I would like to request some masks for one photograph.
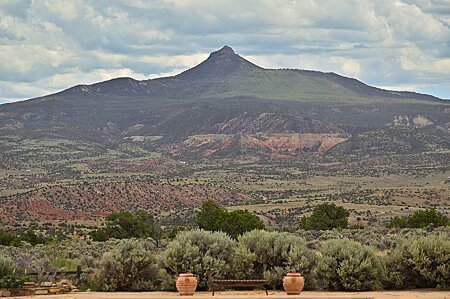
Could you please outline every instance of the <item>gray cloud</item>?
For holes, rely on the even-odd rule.
[[[180,1],[170,0],[148,1],[142,0],[114,1],[100,0],[42,0],[38,1],[18,0],[3,0],[0,5],[0,100],[11,101],[35,97],[64,89],[76,84],[97,82],[119,76],[129,76],[139,79],[174,74],[195,65],[207,57],[208,53],[228,44],[238,52],[264,67],[313,69],[334,72],[358,78],[371,85],[430,93],[450,99],[450,5],[447,0],[396,0],[303,1],[239,0],[217,1],[187,0]]]

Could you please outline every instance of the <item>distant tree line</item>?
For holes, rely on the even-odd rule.
[[[394,217],[386,226],[389,228],[395,228],[393,227],[402,228],[423,228],[432,225],[436,227],[445,226],[449,226],[450,222],[449,218],[442,214],[436,211],[436,209],[425,209],[427,210],[418,211],[406,217]]]
[[[140,210],[135,212],[126,211],[114,212],[107,216],[105,226],[89,232],[91,237],[94,241],[102,242],[112,239],[146,238],[150,240],[159,248],[162,239],[174,239],[179,232],[191,228],[180,226],[163,230],[160,225],[149,212]],[[237,239],[243,233],[257,229],[264,230],[265,226],[262,220],[256,215],[246,210],[240,210],[228,211],[216,202],[211,200],[203,203],[195,215],[195,227],[208,231],[225,233],[233,239]],[[338,229],[344,229],[348,227],[348,218],[350,214],[346,209],[333,203],[323,203],[315,206],[310,215],[302,217],[298,227],[303,230],[314,231]],[[437,227],[450,225],[449,218],[433,209],[422,210],[405,217],[395,217],[385,226],[389,228],[423,228],[432,225]],[[55,239],[54,237],[38,234],[34,231],[30,230],[13,233],[0,230],[0,245],[19,246],[24,243],[34,245],[47,243]]]

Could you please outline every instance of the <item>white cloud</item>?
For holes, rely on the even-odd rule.
[[[79,1],[73,0],[67,0],[63,1],[57,0],[46,0],[43,2],[47,10],[52,13],[64,21],[72,21],[76,18],[78,17],[78,7],[79,7],[84,4],[83,3]]]

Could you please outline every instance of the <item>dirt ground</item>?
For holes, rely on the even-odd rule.
[[[427,290],[409,290],[405,291],[387,291],[365,292],[323,292],[307,291],[303,292],[298,296],[288,296],[282,292],[269,291],[269,296],[265,295],[264,291],[226,291],[216,292],[214,298],[211,292],[196,292],[193,297],[183,296],[191,299],[199,298],[203,299],[207,298],[216,299],[243,299],[245,298],[252,299],[318,299],[323,298],[350,299],[379,299],[383,298],[390,299],[450,299],[450,290],[445,291]],[[34,296],[30,298],[53,299],[163,299],[180,297],[178,293],[172,292],[144,292],[140,293],[122,292],[107,293],[99,292],[82,292],[58,295]],[[26,297],[9,297],[12,298],[28,298]]]

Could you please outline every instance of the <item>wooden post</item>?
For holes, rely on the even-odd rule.
[[[77,282],[80,282],[81,278],[82,271],[81,269],[81,265],[77,265],[76,276]]]

